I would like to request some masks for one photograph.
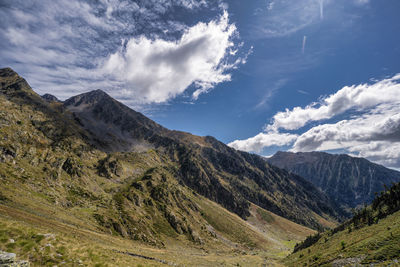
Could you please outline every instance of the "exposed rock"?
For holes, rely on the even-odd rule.
[[[128,236],[126,231],[122,225],[118,222],[113,222],[112,225],[114,230],[121,235],[121,236],[126,237]]]
[[[16,158],[18,154],[18,150],[14,148],[10,147],[0,147],[0,162],[11,162]]]
[[[16,258],[16,254],[12,253],[8,253],[6,252],[0,251],[0,264],[12,263],[14,262]]]
[[[41,96],[45,101],[50,102],[60,102],[60,100],[58,98],[53,95],[46,93],[48,94],[45,94]]]
[[[82,166],[78,161],[77,159],[69,157],[69,158],[66,159],[61,168],[71,176],[76,177],[76,176],[80,177],[82,174]]]
[[[31,264],[27,261],[24,261],[16,260],[16,255],[17,254],[0,251],[0,267],[29,267],[30,265]]]
[[[99,175],[107,178],[111,178],[115,176],[121,176],[123,170],[121,165],[119,161],[116,159],[112,157],[108,156],[108,157],[104,159],[99,161],[98,168],[98,173]]]
[[[166,215],[167,220],[169,223],[173,228],[176,232],[180,234],[187,233],[188,230],[184,223],[173,213],[171,212],[166,212],[165,217]]]
[[[331,266],[334,267],[354,266],[359,266],[363,259],[364,259],[367,257],[364,255],[361,256],[352,258],[349,258],[337,259],[333,261]]]

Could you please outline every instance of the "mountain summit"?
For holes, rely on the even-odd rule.
[[[153,146],[147,140],[151,138],[155,134],[159,134],[167,130],[146,117],[142,114],[131,109],[114,99],[102,90],[96,90],[90,92],[78,95],[70,98],[64,101],[64,106],[73,116],[86,130],[90,131],[98,145],[109,151],[129,151],[145,149]]]

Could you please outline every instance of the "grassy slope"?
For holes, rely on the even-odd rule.
[[[204,216],[209,218],[210,225],[214,230],[215,235],[204,245],[197,245],[181,239],[171,238],[165,240],[166,248],[159,248],[135,241],[108,234],[87,225],[85,221],[79,221],[79,225],[74,225],[67,221],[70,217],[55,208],[49,211],[53,217],[48,214],[34,214],[12,207],[0,205],[0,249],[17,253],[19,258],[30,260],[33,266],[52,266],[56,264],[76,265],[80,263],[91,266],[164,266],[161,262],[134,257],[116,252],[115,250],[128,252],[158,259],[179,265],[204,266],[257,266],[267,262],[278,266],[277,260],[288,254],[291,244],[271,239],[278,231],[280,236],[305,236],[310,230],[296,224],[287,231],[281,229],[282,225],[277,226],[269,225],[261,220],[271,232],[262,234],[257,228],[253,228],[249,223],[242,220],[236,215],[227,211],[218,205],[202,197],[199,201]],[[287,219],[271,214],[275,221],[284,221]],[[64,221],[60,221],[60,215],[64,216]],[[9,240],[14,239],[14,244]]]
[[[86,145],[82,140],[82,134],[55,124],[47,114],[38,110],[34,112],[25,105],[10,101],[0,94],[1,101],[0,112],[0,147],[3,151],[0,167],[0,249],[17,253],[20,258],[29,259],[34,266],[40,266],[60,264],[75,265],[81,261],[84,265],[133,266],[161,265],[156,261],[125,255],[112,250],[126,251],[183,265],[193,265],[214,266],[218,264],[227,265],[259,265],[267,261],[273,261],[285,255],[292,244],[276,239],[273,233],[279,231],[284,234],[293,235],[300,241],[311,231],[295,224],[284,231],[273,224],[268,233],[261,231],[215,203],[197,195],[191,190],[180,185],[173,176],[175,165],[152,150],[140,153],[115,153],[110,156],[118,162],[120,169],[117,175],[113,174],[109,177],[99,176],[98,165],[107,155]],[[166,214],[174,214],[179,225],[191,228],[190,232],[178,232],[166,218]],[[62,167],[68,158],[72,162],[66,171]],[[60,140],[56,142],[48,136],[61,136]],[[140,189],[133,188],[132,183],[140,184]],[[134,204],[136,195],[139,205]],[[161,209],[166,202],[166,211]],[[152,205],[146,204],[151,199]]]
[[[318,266],[325,265],[330,266],[330,264],[336,260],[350,258],[360,258],[362,263],[377,263],[378,265],[385,266],[393,261],[391,260],[400,258],[400,212],[397,212],[381,220],[376,224],[370,226],[366,226],[360,229],[354,229],[350,232],[346,229],[331,236],[329,231],[323,234],[321,239],[315,244],[309,248],[297,252],[291,255],[282,262],[290,266]]]
[[[52,265],[64,263],[72,265],[81,262],[85,265],[103,265],[116,266],[137,264],[145,266],[162,264],[156,261],[138,258],[114,252],[113,249],[152,257],[180,264],[192,264],[210,266],[217,264],[230,265],[255,265],[284,256],[291,245],[280,240],[271,247],[270,236],[276,230],[272,225],[269,233],[264,233],[218,205],[179,185],[168,172],[164,171],[166,167],[171,168],[171,162],[166,162],[153,151],[142,153],[115,153],[112,157],[118,160],[122,169],[120,175],[109,178],[98,176],[96,166],[98,160],[106,157],[105,153],[95,150],[83,151],[79,160],[74,153],[67,154],[57,147],[50,147],[51,141],[30,123],[29,110],[3,98],[2,112],[3,124],[0,129],[2,138],[0,146],[17,152],[15,158],[8,156],[0,164],[0,182],[1,210],[0,214],[1,244],[0,249],[17,253],[19,257],[30,260],[34,266]],[[116,206],[116,197],[119,193],[128,194],[132,188],[124,186],[135,181],[144,187],[143,191],[134,190],[141,200],[148,199],[150,190],[162,184],[161,180],[164,173],[167,180],[169,191],[180,191],[200,208],[197,212],[189,211],[188,225],[198,232],[203,241],[202,245],[192,241],[187,234],[181,234],[176,232],[156,208],[147,206],[135,207],[124,198],[128,212],[137,222],[145,221],[137,226],[144,234],[159,233],[147,236],[163,242],[164,248],[157,241],[153,247],[142,240],[133,241],[129,238],[122,238],[114,228],[99,225],[92,215],[100,214],[121,224],[122,219]],[[54,170],[60,169],[60,161],[68,157],[74,158],[82,164],[81,176],[71,176],[61,169],[59,174],[54,174]],[[308,228],[298,226],[281,232],[296,236],[297,240],[304,238],[309,232]],[[151,177],[152,185],[148,189],[143,177],[149,170],[154,170]],[[46,115],[39,112],[34,114],[35,121],[48,121]],[[168,207],[178,214],[182,211],[175,202]],[[81,144],[79,139],[73,139],[72,144],[77,146]],[[55,238],[48,239],[43,234],[54,234]],[[20,143],[21,138],[25,140],[26,144]],[[14,239],[16,243],[11,243],[9,239]],[[186,257],[181,257],[183,250]]]

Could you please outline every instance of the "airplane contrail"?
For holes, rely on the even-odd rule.
[[[322,20],[324,16],[324,5],[323,1],[325,0],[319,0],[320,8],[320,19]]]
[[[303,38],[302,49],[302,54],[304,54],[305,50],[306,43],[307,37],[308,36],[304,36]]]

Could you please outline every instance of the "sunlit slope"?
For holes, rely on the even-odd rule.
[[[377,195],[371,205],[357,211],[353,218],[333,229],[324,233],[311,236],[294,248],[296,252],[288,257],[284,262],[291,266],[316,266],[327,265],[344,266],[354,264],[374,264],[374,266],[381,266],[398,265],[400,250],[400,183],[394,185],[389,189]]]

